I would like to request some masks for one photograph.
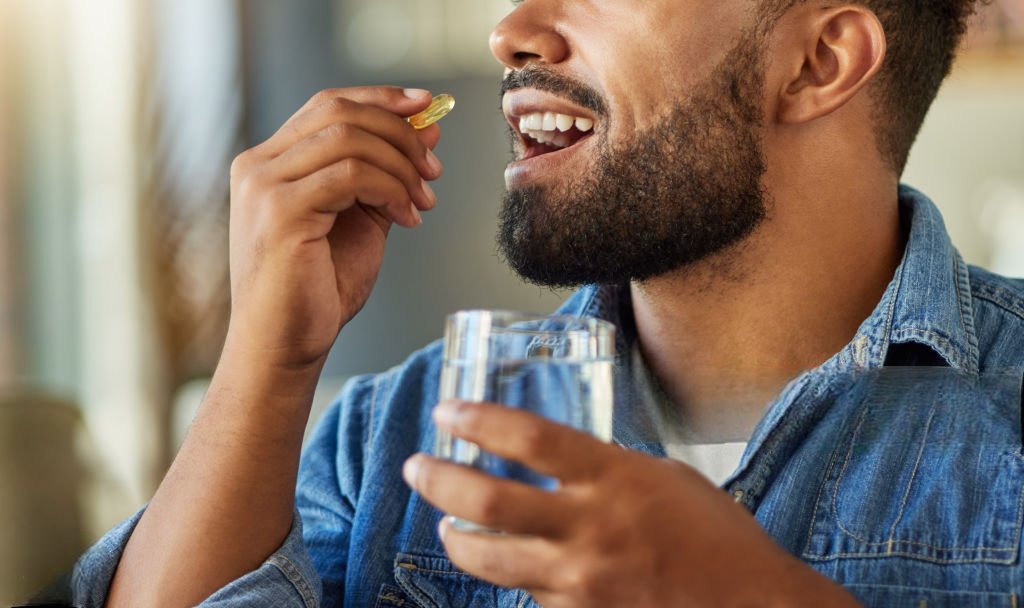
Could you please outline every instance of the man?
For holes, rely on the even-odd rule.
[[[506,69],[503,101],[517,155],[509,168],[498,242],[511,265],[526,279],[544,285],[585,285],[562,310],[608,318],[620,326],[619,372],[629,393],[645,382],[681,424],[689,443],[660,445],[617,426],[615,446],[496,404],[442,404],[434,410],[441,349],[434,343],[389,373],[354,380],[324,418],[299,462],[301,437],[319,372],[338,331],[362,308],[373,286],[391,224],[414,228],[437,202],[426,181],[439,177],[437,126],[416,134],[403,120],[430,103],[427,91],[368,88],[325,91],[315,97],[266,142],[238,157],[232,171],[232,321],[220,366],[187,441],[147,510],[116,529],[79,562],[75,578],[78,602],[114,606],[181,605],[517,606],[946,605],[1017,605],[1024,578],[1019,557],[1024,470],[1020,454],[1019,401],[979,398],[962,387],[997,370],[1020,370],[1024,333],[1024,285],[964,266],[930,200],[898,184],[911,144],[946,73],[973,6],[970,0],[824,2],[817,0],[525,0],[493,32],[491,48]],[[559,489],[547,493],[427,457],[437,426],[560,480]],[[882,370],[895,365],[946,367],[943,373],[892,388]],[[504,530],[502,535],[473,534],[450,527],[442,512]],[[862,371],[877,394],[849,379]],[[620,394],[619,411],[642,405]],[[724,460],[731,474],[710,483]],[[742,456],[715,447],[739,442]],[[701,449],[717,467],[698,463]]]

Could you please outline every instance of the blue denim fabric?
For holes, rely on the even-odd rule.
[[[282,547],[256,570],[240,578],[216,592],[202,603],[203,607],[234,608],[258,606],[290,606],[305,608],[320,607],[320,583],[309,554],[304,545],[301,518],[296,514],[292,528]],[[109,587],[127,541],[142,515],[142,510],[113,529],[79,559],[72,574],[69,599],[75,606],[100,607],[104,605]]]
[[[905,256],[882,300],[851,343],[824,364],[794,380],[767,409],[738,468],[722,488],[747,508],[782,547],[841,584],[869,606],[1018,606],[1024,587],[1024,569],[1020,557],[1024,496],[1020,385],[1024,367],[1024,283],[966,266],[950,242],[937,208],[921,194],[904,186],[900,198],[904,226],[909,235]],[[213,595],[208,603],[220,606],[518,607],[535,605],[526,592],[496,587],[463,574],[447,560],[435,532],[441,514],[410,491],[401,478],[401,463],[416,451],[431,451],[435,437],[429,414],[437,399],[442,345],[433,343],[390,372],[353,379],[321,421],[303,455],[299,479],[296,524],[284,546],[262,568]],[[596,316],[615,322],[619,330],[615,441],[657,455],[663,454],[630,392],[629,348],[635,337],[626,288],[588,287],[577,292],[560,310],[564,314]],[[75,577],[76,600],[83,605],[100,606],[134,519],[114,530],[80,560]]]

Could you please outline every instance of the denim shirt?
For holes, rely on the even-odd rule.
[[[1024,583],[1020,549],[1024,511],[1024,459],[1021,442],[1021,380],[1024,369],[1024,284],[966,265],[951,244],[937,208],[922,194],[904,186],[900,192],[901,215],[908,239],[904,257],[881,301],[850,343],[822,365],[799,376],[768,407],[737,470],[722,488],[749,510],[777,543],[872,606],[1019,606]],[[526,591],[500,588],[466,575],[448,561],[435,531],[441,514],[410,490],[401,477],[402,462],[417,451],[432,451],[434,432],[429,415],[437,399],[442,345],[433,343],[387,373],[353,379],[319,423],[301,459],[293,529],[281,548],[258,569],[213,594],[203,605],[217,606],[498,607],[535,606]],[[633,415],[643,407],[630,397],[628,352],[635,335],[626,288],[592,286],[581,289],[562,306],[561,314],[599,316],[619,325],[615,441],[660,456],[661,447],[639,428]],[[139,514],[110,532],[78,562],[72,580],[73,602],[88,606],[101,606],[122,551]]]

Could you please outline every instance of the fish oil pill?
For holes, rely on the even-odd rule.
[[[434,98],[428,107],[424,110],[408,118],[408,122],[416,129],[421,130],[426,128],[436,123],[450,113],[455,106],[455,101],[454,97],[448,94],[440,94]]]

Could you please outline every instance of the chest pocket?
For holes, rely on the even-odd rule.
[[[445,558],[400,553],[396,558],[394,568],[395,581],[400,589],[386,588],[388,602],[381,606],[398,606],[410,608],[539,608],[525,591],[501,588],[475,578],[459,570]]]
[[[903,368],[901,372],[875,376],[857,391],[860,404],[853,410],[818,493],[803,558],[810,560],[901,557],[940,564],[973,563],[1011,564],[1017,561],[1024,510],[1024,461],[1021,456],[1019,378],[963,376],[949,370]]]

